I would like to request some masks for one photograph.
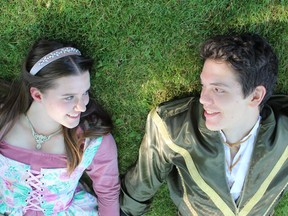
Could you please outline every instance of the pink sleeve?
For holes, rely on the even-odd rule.
[[[93,189],[97,196],[98,201],[99,213],[100,216],[118,216],[120,212],[119,202],[120,184],[117,155],[117,149],[115,141],[112,135],[110,134],[104,136],[101,144],[91,164],[86,171],[88,175],[89,175],[93,182]]]

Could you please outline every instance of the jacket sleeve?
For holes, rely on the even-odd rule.
[[[99,210],[99,215],[104,216],[116,216],[120,214],[119,199],[120,187],[120,183],[118,167],[117,153],[117,149],[116,144],[111,134],[103,136],[103,140],[91,164],[86,171],[89,176],[93,182],[93,188],[95,193],[97,197]]]
[[[172,164],[169,163],[169,159],[167,156],[167,152],[165,152],[165,144],[158,127],[154,119],[153,120],[153,115],[158,115],[153,109],[148,116],[146,125],[146,129],[145,134],[140,147],[139,152],[138,160],[135,166],[129,169],[122,179],[121,192],[120,200],[121,210],[127,215],[131,215],[135,216],[144,214],[148,209],[154,195],[168,175],[172,168]]]

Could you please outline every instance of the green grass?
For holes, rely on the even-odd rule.
[[[146,117],[150,109],[160,102],[170,99],[176,96],[199,92],[200,88],[198,78],[202,63],[199,57],[199,45],[207,38],[213,35],[234,31],[240,32],[249,31],[261,34],[268,39],[275,49],[280,59],[279,79],[275,92],[288,94],[288,51],[288,0],[282,0],[216,0],[172,0],[168,1],[144,0],[105,0],[101,1],[85,0],[60,0],[56,1],[48,0],[1,0],[0,8],[0,77],[6,79],[11,79],[19,74],[20,66],[29,46],[39,37],[62,39],[77,42],[85,53],[95,59],[94,69],[96,73],[92,78],[92,86],[94,95],[100,100],[113,116],[115,125],[114,136],[118,145],[120,170],[122,174],[137,158],[138,150],[144,131]],[[176,210],[169,198],[168,190],[164,185],[155,198],[151,210],[148,215],[176,215]],[[276,215],[281,216],[287,214],[288,200],[287,194],[277,209]]]

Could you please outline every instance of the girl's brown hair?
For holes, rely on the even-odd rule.
[[[62,77],[81,74],[91,70],[92,64],[91,58],[83,56],[74,55],[63,57],[52,62],[44,67],[35,75],[31,75],[30,71],[36,62],[44,56],[53,51],[61,48],[71,46],[76,47],[73,45],[57,41],[45,40],[38,40],[31,49],[23,65],[22,72],[19,80],[9,83],[3,80],[0,81],[0,128],[1,132],[0,136],[0,140],[6,135],[13,126],[19,115],[27,112],[33,100],[30,94],[30,88],[35,87],[43,93],[47,90],[54,87],[55,80]],[[87,110],[81,114],[79,127],[70,129],[63,126],[63,133],[67,155],[67,167],[70,174],[80,162],[83,154],[81,145],[86,137],[96,137],[104,135],[112,131],[112,122],[110,117],[92,97],[87,106]],[[80,126],[82,133],[76,131]]]

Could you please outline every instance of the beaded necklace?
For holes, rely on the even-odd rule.
[[[31,129],[33,138],[35,139],[36,143],[35,149],[40,150],[42,148],[42,144],[46,142],[52,138],[54,136],[60,133],[62,129],[61,128],[58,130],[47,136],[42,134],[38,134],[35,130],[30,120],[26,114],[25,116],[28,122],[29,126]]]

